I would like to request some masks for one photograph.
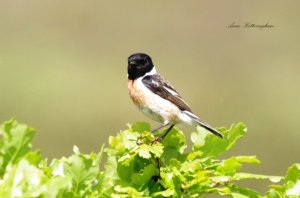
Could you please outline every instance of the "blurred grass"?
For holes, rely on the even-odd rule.
[[[298,152],[300,105],[300,69],[299,65],[300,43],[300,26],[297,20],[300,16],[298,9],[300,3],[293,1],[284,2],[262,1],[241,2],[234,0],[224,2],[216,1],[191,1],[185,4],[178,1],[148,2],[132,1],[120,2],[96,1],[42,1],[0,1],[0,91],[0,121],[14,117],[35,127],[38,131],[34,145],[50,158],[71,153],[74,144],[79,146],[84,153],[99,149],[100,145],[111,135],[126,127],[126,123],[139,120],[150,121],[134,107],[127,94],[126,79],[127,58],[132,52],[142,51],[150,54],[159,72],[170,80],[197,113],[214,126],[226,126],[241,121],[247,123],[249,133],[237,146],[235,152],[239,154],[256,154],[263,164],[255,170],[267,174],[283,174],[289,165],[300,160]],[[249,22],[263,24],[268,22],[276,28],[263,30],[251,29],[229,29],[225,27],[234,21],[238,23]],[[183,126],[187,134],[194,128]]]

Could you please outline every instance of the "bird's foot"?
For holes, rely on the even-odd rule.
[[[161,143],[163,139],[164,138],[159,137],[155,137],[155,138],[152,142],[152,144]]]

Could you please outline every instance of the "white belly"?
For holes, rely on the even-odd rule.
[[[128,83],[128,85],[129,93],[134,102],[145,115],[156,121],[163,123],[170,123],[175,124],[181,121],[181,111],[177,106],[155,94],[150,90],[146,87],[144,85],[141,80],[141,78],[139,78],[132,83]]]

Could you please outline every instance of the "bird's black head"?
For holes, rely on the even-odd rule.
[[[152,70],[154,66],[151,59],[147,54],[141,53],[136,53],[129,56],[128,61],[128,79],[133,80],[134,80],[140,77],[144,76],[144,75]]]

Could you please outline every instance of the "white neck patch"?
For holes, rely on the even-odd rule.
[[[146,73],[144,76],[157,74],[155,66],[153,66],[152,70]]]
[[[157,74],[155,66],[153,66],[152,70],[146,73],[145,75],[138,78],[136,79],[139,80],[140,80],[146,76],[150,75],[154,75]],[[128,73],[127,76],[128,78]]]

